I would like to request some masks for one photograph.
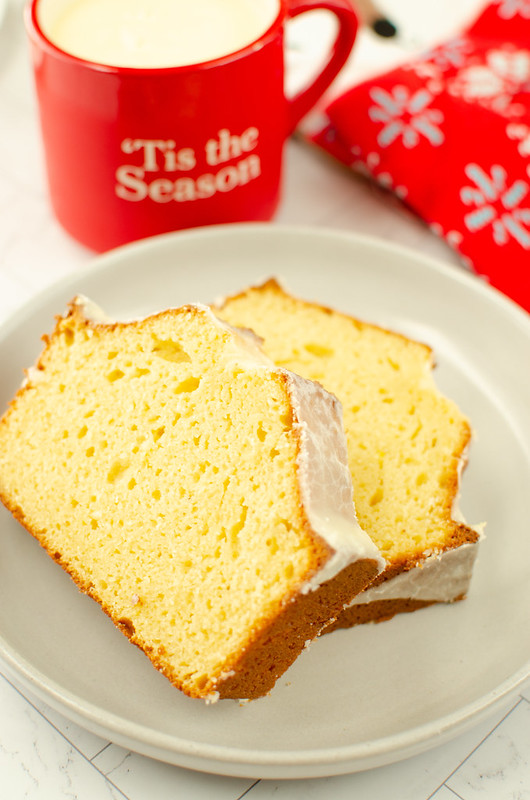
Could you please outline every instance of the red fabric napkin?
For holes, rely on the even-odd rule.
[[[465,259],[476,272],[530,312],[530,0],[498,0],[489,4],[467,30],[409,63],[350,89],[325,108],[326,125],[309,139],[354,169],[364,171],[393,192],[417,213]]]

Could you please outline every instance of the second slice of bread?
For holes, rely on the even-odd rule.
[[[460,479],[471,434],[468,420],[455,404],[438,390],[432,377],[433,355],[429,346],[334,310],[290,295],[274,278],[220,302],[214,310],[231,324],[251,328],[263,339],[263,349],[275,363],[319,382],[342,402],[357,516],[387,561],[387,570],[341,614],[334,627],[347,627],[354,624],[388,618],[398,612],[411,611],[438,601],[452,601],[464,597],[469,585],[479,534],[461,520],[457,506]]]

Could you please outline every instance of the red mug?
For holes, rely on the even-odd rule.
[[[44,0],[31,0],[26,9],[25,19],[31,47],[51,203],[58,221],[75,239],[98,252],[138,239],[170,231],[210,224],[272,219],[279,202],[284,143],[302,117],[313,107],[348,59],[357,31],[357,18],[348,0],[277,0],[278,11],[273,23],[251,44],[219,58],[191,65],[159,68],[114,67],[78,58],[57,47],[43,32],[39,12]],[[337,34],[327,62],[311,83],[290,99],[284,92],[284,28],[286,20],[317,8],[332,12],[338,20]]]

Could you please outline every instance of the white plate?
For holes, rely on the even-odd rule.
[[[383,243],[336,232],[257,225],[242,225],[169,235],[131,245],[96,259],[92,267],[74,274],[40,296],[1,329],[0,338],[0,407],[4,407],[19,383],[23,366],[29,366],[41,348],[39,339],[75,292],[85,293],[116,317],[127,317],[190,301],[208,301],[275,273],[296,293],[418,337],[434,346],[438,359],[438,383],[470,416],[478,433],[463,484],[462,508],[470,523],[489,523],[468,599],[452,606],[437,606],[384,623],[329,634],[314,644],[280,680],[269,697],[244,705],[226,700],[210,707],[182,695],[151,667],[150,662],[117,631],[93,601],[79,593],[68,577],[2,509],[0,518],[0,656],[27,687],[86,728],[124,746],[174,764],[222,774],[276,778],[321,776],[361,770],[407,757],[448,740],[489,713],[530,674],[530,491],[530,391],[527,372],[530,358],[530,317],[471,275]]]

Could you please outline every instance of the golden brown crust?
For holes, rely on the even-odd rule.
[[[400,574],[420,565],[425,559],[425,555],[420,553],[410,555],[405,559],[395,560],[388,564],[385,570],[376,577],[367,589],[372,589],[393,578]],[[448,543],[440,550],[440,554],[459,547],[464,544],[472,544],[477,543],[480,537],[477,531],[463,524],[454,522],[452,533],[448,535]]]
[[[374,601],[369,603],[359,603],[344,609],[333,624],[326,628],[326,633],[341,628],[348,628],[366,622],[380,622],[390,619],[397,614],[411,612],[438,603],[438,600],[426,601],[414,600],[410,598],[398,598],[393,599]],[[384,571],[377,576],[366,590],[374,588],[397,576],[421,564],[425,559],[419,555],[390,563]],[[453,531],[449,538],[449,542],[442,552],[446,552],[466,544],[475,544],[480,538],[478,532],[463,524],[453,523]],[[465,594],[450,600],[454,602],[464,599]],[[358,598],[362,600],[362,590]]]
[[[272,291],[283,297],[287,296],[292,300],[298,303],[315,308],[329,316],[339,317],[347,321],[359,330],[368,328],[378,330],[399,338],[403,341],[410,342],[409,338],[402,334],[384,327],[384,326],[362,320],[358,318],[332,308],[315,301],[301,300],[293,295],[289,294],[275,277],[270,277],[262,283],[251,286],[242,291],[226,297],[221,300],[212,306],[214,310],[222,311],[225,305],[232,302],[246,297],[249,292],[263,292]],[[434,367],[434,354],[432,349],[428,344],[415,340],[415,344],[424,348],[429,356]],[[263,337],[258,334],[259,338]]]
[[[315,591],[299,595],[249,643],[249,647],[228,669],[235,671],[215,686],[221,698],[245,698],[254,699],[268,693],[273,687],[278,678],[294,661],[303,649],[307,641],[312,640],[329,622],[329,613],[339,614],[353,590],[357,594],[378,571],[377,562],[367,559],[350,565],[338,577],[327,582]]]
[[[338,619],[325,629],[325,633],[327,634],[339,629],[353,627],[357,625],[372,622],[376,623],[389,620],[397,614],[404,613],[409,613],[427,607],[436,603],[436,601],[425,601],[415,600],[408,598],[401,599],[393,599],[374,601],[370,603],[354,605],[344,610]],[[455,601],[463,598],[459,596]]]

